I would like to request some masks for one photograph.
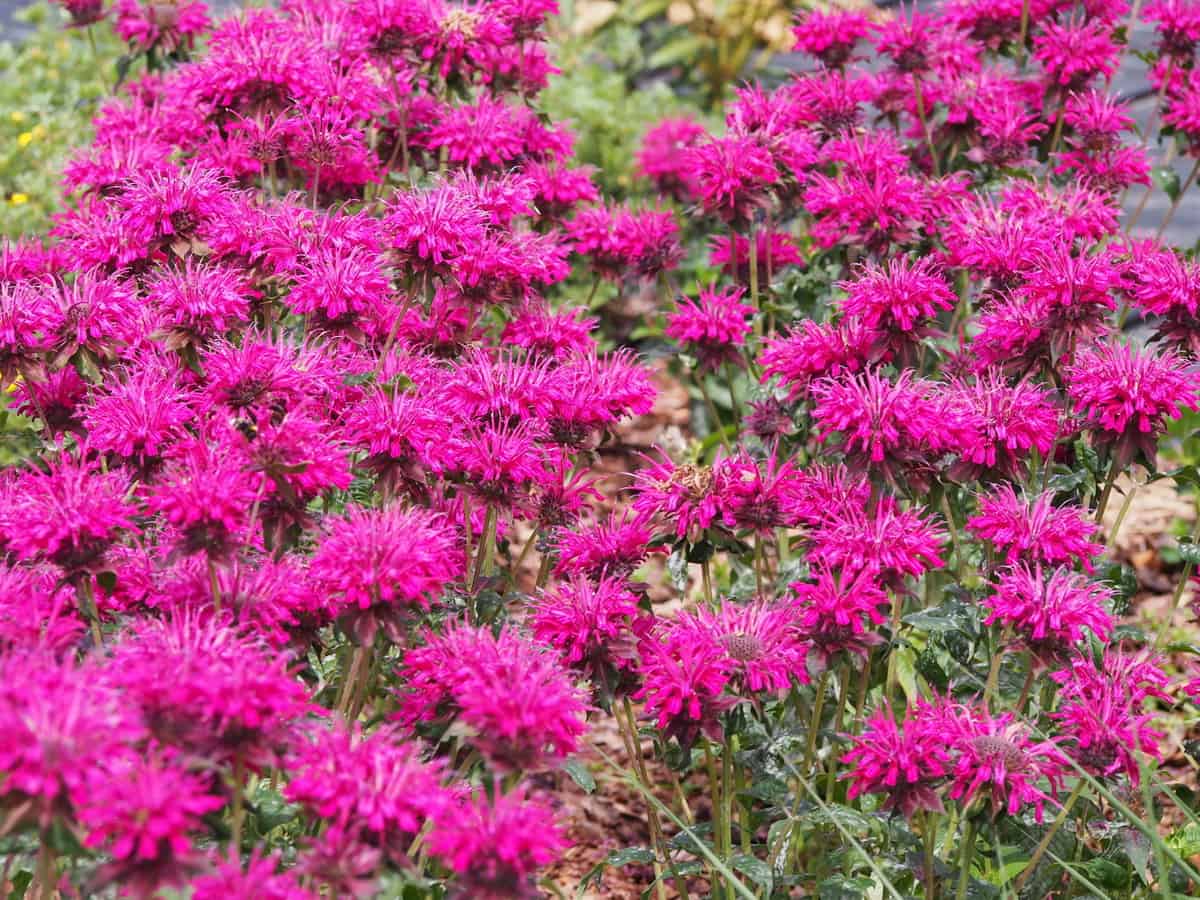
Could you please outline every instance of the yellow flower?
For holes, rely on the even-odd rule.
[[[25,147],[33,141],[35,137],[33,131],[25,131],[18,135],[17,141],[20,147]]]
[[[10,120],[14,123],[20,123],[25,121],[27,115],[22,111],[12,111],[9,115]]]
[[[13,206],[21,206],[29,201],[28,195],[21,193],[13,193],[10,198],[10,204]]]

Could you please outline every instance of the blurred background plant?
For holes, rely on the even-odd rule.
[[[49,216],[61,206],[59,183],[63,164],[70,150],[87,142],[91,133],[91,120],[98,103],[106,93],[105,77],[111,80],[115,62],[122,52],[120,41],[106,24],[94,28],[91,39],[85,29],[67,28],[65,12],[41,3],[16,14],[30,29],[17,41],[0,29],[0,130],[0,238],[42,233],[49,227]]]

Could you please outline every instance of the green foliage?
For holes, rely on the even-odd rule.
[[[641,82],[640,75],[650,63],[640,41],[637,25],[624,13],[606,21],[602,29],[579,33],[587,24],[567,19],[557,37],[553,56],[562,71],[539,96],[540,106],[554,120],[568,121],[577,133],[576,155],[580,162],[599,168],[594,179],[606,194],[618,199],[650,196],[650,185],[636,178],[634,170],[635,156],[644,132],[664,117],[688,113],[698,117],[698,109],[680,98],[666,81]]]
[[[94,26],[94,48],[85,30],[65,28],[61,11],[39,3],[18,15],[35,28],[17,44],[0,43],[0,133],[0,238],[41,233],[49,227],[49,216],[60,207],[60,182],[63,165],[71,149],[82,145],[90,138],[92,116],[106,92],[105,79],[110,83],[121,45],[106,24]]]

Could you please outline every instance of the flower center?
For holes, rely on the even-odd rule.
[[[1007,770],[1014,771],[1025,768],[1028,758],[1022,749],[1010,741],[1002,737],[985,735],[974,738],[971,745],[986,762],[1001,762]]]
[[[725,636],[722,641],[724,647],[731,657],[740,662],[747,662],[759,658],[763,652],[763,642],[754,635],[739,632]]]

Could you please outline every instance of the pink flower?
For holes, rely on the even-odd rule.
[[[20,558],[45,560],[59,567],[70,577],[74,578],[101,565],[107,551],[125,531],[133,530],[136,511],[128,499],[131,486],[129,478],[119,470],[104,472],[92,461],[61,457],[46,460],[47,469],[33,468],[23,470],[9,486],[0,517],[0,523],[9,546]]]
[[[391,198],[383,227],[391,235],[394,251],[401,262],[418,270],[441,271],[474,249],[484,237],[485,216],[482,210],[463,192],[450,183],[427,190],[397,191]]]
[[[93,449],[110,453],[144,467],[152,467],[183,434],[183,429],[194,417],[188,394],[176,384],[175,374],[165,361],[147,360],[138,365],[127,367],[124,378],[112,377],[106,380],[105,388],[93,396],[93,400],[83,413],[83,423],[87,430],[89,443]]]
[[[1008,478],[1019,478],[1023,476],[1025,458],[1035,449],[1045,458],[1049,458],[1059,432],[1059,412],[1049,393],[1026,380],[1010,387],[994,370],[985,370],[971,382],[951,380],[946,400],[961,410],[965,427],[956,449],[960,455],[960,463],[953,474],[966,479],[991,471]]]
[[[706,133],[704,127],[689,117],[685,116],[677,118],[665,118],[646,132],[637,155],[637,166],[641,174],[650,179],[659,192],[681,201],[692,199],[696,193],[696,178],[690,163],[689,153]]]
[[[712,287],[706,290],[702,288],[697,300],[682,296],[677,303],[677,310],[668,316],[664,334],[677,340],[687,350],[697,355],[701,369],[718,369],[725,363],[741,367],[743,364],[739,350],[752,328],[750,321],[756,313],[755,307],[742,302],[745,290],[738,288],[720,291]]]
[[[642,515],[660,517],[673,527],[676,535],[694,540],[720,516],[722,498],[718,470],[714,467],[686,463],[677,466],[665,453],[659,460],[647,460],[649,465],[636,474],[635,495],[631,506]]]
[[[557,571],[563,574],[581,574],[598,581],[609,576],[621,579],[627,578],[642,564],[649,552],[653,533],[648,516],[632,515],[627,509],[622,515],[612,514],[605,520],[569,531],[559,533]]]
[[[535,638],[557,649],[567,663],[606,691],[613,692],[618,688],[626,670],[632,668],[636,659],[636,631],[644,617],[639,608],[637,597],[615,578],[603,577],[594,583],[578,574],[565,581],[543,591],[532,610],[529,625]]]
[[[1183,409],[1196,410],[1200,380],[1192,366],[1170,350],[1159,353],[1126,345],[1104,343],[1082,349],[1066,371],[1067,391],[1098,444],[1109,449],[1124,466],[1138,455],[1153,459],[1158,438],[1166,428],[1167,420],[1180,417]]]
[[[32,567],[0,565],[0,653],[22,650],[42,649],[53,654],[67,653],[76,647],[86,627],[76,608],[75,594],[68,588],[60,585],[57,571],[49,566]]]
[[[891,605],[888,595],[875,583],[876,576],[869,565],[855,571],[838,574],[824,566],[815,567],[811,573],[814,582],[794,582],[788,586],[795,595],[796,626],[799,634],[812,647],[812,655],[818,657],[822,668],[828,669],[838,653],[868,659],[872,647],[882,643],[883,638],[875,630],[887,621],[886,612]]]
[[[709,646],[727,659],[731,690],[744,693],[781,693],[791,687],[794,679],[803,684],[809,680],[805,664],[806,649],[792,629],[793,613],[788,607],[759,600],[745,604],[725,601],[716,612],[703,608],[682,613],[670,630],[669,641]]]
[[[667,625],[648,635],[640,645],[641,659],[640,672],[644,685],[635,696],[644,700],[646,713],[655,716],[657,725],[667,739],[674,735],[683,747],[689,748],[702,733],[713,740],[721,741],[723,733],[720,716],[738,702],[724,692],[734,675],[735,661],[724,648],[712,641],[688,639],[685,632],[676,633],[679,625]]]
[[[1190,58],[1200,40],[1200,10],[1189,0],[1152,0],[1143,8],[1142,19],[1155,23],[1155,30],[1158,35],[1158,53],[1182,59]]]
[[[239,760],[256,770],[274,764],[293,724],[310,710],[308,691],[290,669],[287,659],[256,638],[240,635],[231,628],[228,616],[182,612],[138,622],[113,650],[112,678],[142,715],[159,742],[225,764]]]
[[[221,808],[225,802],[214,794],[210,779],[191,773],[159,751],[146,758],[127,757],[115,761],[109,770],[89,778],[86,799],[80,804],[79,817],[87,832],[84,846],[103,849],[114,859],[104,870],[104,880],[117,881],[134,896],[152,897],[160,887],[180,885],[193,854],[191,835],[202,830],[202,816]]]
[[[244,869],[239,853],[232,853],[229,858],[214,860],[213,871],[191,881],[192,895],[193,900],[309,900],[310,894],[301,889],[295,877],[289,872],[279,872],[280,860],[276,854],[262,855],[256,847],[251,853]]]
[[[863,733],[852,739],[852,749],[842,756],[841,762],[850,768],[840,776],[851,781],[847,796],[850,801],[863,794],[881,794],[885,796],[881,810],[899,810],[909,822],[918,811],[943,812],[944,808],[937,789],[940,783],[953,769],[952,748],[947,744],[944,726],[944,711],[932,704],[919,701],[915,707],[906,711],[902,722],[898,724],[891,706],[880,707],[867,719]]]
[[[826,376],[835,378],[862,370],[875,361],[880,336],[855,319],[843,320],[836,324],[821,324],[811,319],[803,319],[791,333],[768,336],[761,357],[765,379],[778,374],[783,385],[788,388],[788,399],[792,402],[808,394],[813,384]]]
[[[537,870],[554,862],[568,845],[553,811],[543,800],[530,796],[523,784],[505,794],[498,794],[490,800],[481,791],[466,797],[436,820],[429,839],[430,850],[456,872],[465,895],[480,900],[530,900],[538,894],[531,880]]]
[[[725,222],[736,223],[744,222],[754,209],[765,204],[778,175],[770,153],[753,138],[730,135],[695,145],[690,154],[700,200],[706,210],[720,216]]]
[[[1041,23],[1041,31],[1033,36],[1034,47],[1033,58],[1041,64],[1048,82],[1064,91],[1077,91],[1086,87],[1099,75],[1109,76],[1115,71],[1120,50],[1113,40],[1110,25],[1100,20],[1058,22],[1048,20]]]
[[[587,727],[584,718],[589,707],[556,653],[532,643],[506,628],[495,637],[490,629],[455,624],[442,635],[428,634],[426,644],[405,653],[399,718],[408,724],[451,721],[463,729],[468,741],[500,772],[537,770],[555,765],[577,751]]]
[[[1084,509],[1072,505],[1054,506],[1054,492],[1041,493],[1033,497],[1018,496],[1011,484],[1001,484],[979,498],[979,513],[968,521],[967,527],[978,538],[989,542],[1002,553],[1005,563],[1011,566],[1021,559],[1047,563],[1051,565],[1080,562],[1088,572],[1092,571],[1094,559],[1104,552],[1104,546],[1091,540],[1097,530]]]
[[[430,819],[441,814],[450,805],[450,794],[441,786],[444,775],[442,761],[423,762],[419,744],[405,740],[393,726],[384,725],[366,736],[358,725],[339,722],[311,727],[292,753],[287,764],[291,777],[282,793],[291,802],[300,804],[328,823],[329,829],[381,847],[396,864],[404,864],[411,841]]]
[[[180,270],[159,270],[147,284],[147,300],[156,307],[163,325],[183,336],[202,339],[225,333],[233,324],[244,322],[248,316],[251,292],[240,274],[230,268],[197,264],[189,256]]]
[[[88,783],[94,773],[103,781],[110,765],[126,755],[129,747],[144,738],[145,732],[138,715],[96,662],[77,663],[69,657],[60,661],[48,653],[18,650],[0,655],[0,768],[5,774],[0,789],[6,808],[18,808],[25,800],[33,800],[31,812],[40,827],[47,828],[55,816],[72,814],[73,808],[89,797]]]
[[[454,530],[438,515],[422,508],[406,509],[394,505],[380,509],[351,508],[344,517],[334,520],[313,556],[310,570],[315,585],[327,595],[329,608],[334,615],[392,611],[399,612],[405,608],[426,609],[450,581],[461,574],[462,560]]]
[[[984,623],[989,625],[999,622],[1014,629],[1020,638],[1036,652],[1053,656],[1084,639],[1086,628],[1103,641],[1107,641],[1113,628],[1113,621],[1106,607],[1112,595],[1108,589],[1064,568],[1045,570],[1039,565],[1019,563],[999,577],[994,594],[982,601],[990,611]]]
[[[143,3],[138,0],[117,0],[114,9],[116,15],[114,29],[123,41],[144,50],[152,48],[164,53],[173,53],[179,50],[191,50],[196,37],[209,30],[211,24],[205,4],[199,0],[165,3]]]
[[[800,14],[793,28],[796,49],[815,57],[830,68],[843,68],[853,57],[853,52],[858,42],[867,37],[871,30],[871,22],[859,12],[832,9],[827,11],[813,10]]]
[[[945,712],[943,739],[953,747],[956,756],[949,795],[966,806],[978,795],[988,799],[993,818],[1003,811],[1010,815],[1017,815],[1023,807],[1033,805],[1037,821],[1042,822],[1044,803],[1058,793],[1065,768],[1065,760],[1053,741],[1039,741],[1032,737],[1027,726],[1017,721],[1008,712],[996,718],[981,708],[956,705]],[[1040,787],[1041,782],[1047,782],[1050,794]]]
[[[843,569],[855,572],[862,570],[874,571],[880,584],[894,590],[902,590],[905,576],[916,578],[930,569],[942,567],[941,548],[946,535],[915,509],[900,510],[892,497],[880,497],[874,512],[848,505],[831,512],[823,522],[810,533],[813,560],[832,569]]]

